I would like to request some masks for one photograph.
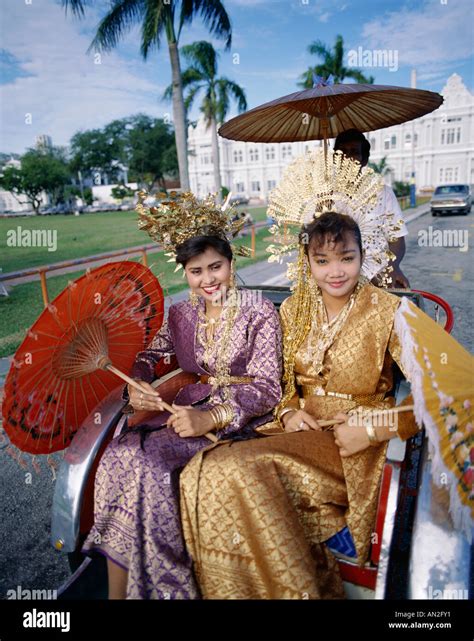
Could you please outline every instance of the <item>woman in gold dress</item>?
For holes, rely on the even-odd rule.
[[[368,419],[366,411],[393,407],[393,362],[400,364],[400,342],[393,325],[400,299],[360,278],[364,258],[360,229],[352,217],[333,212],[320,215],[301,230],[297,267],[298,279],[294,294],[283,303],[280,311],[284,341],[284,396],[276,412],[281,432],[245,443],[225,444],[195,456],[181,477],[182,518],[187,547],[193,559],[197,578],[204,598],[242,599],[247,598],[297,599],[342,598],[344,594],[335,559],[324,542],[348,525],[360,564],[367,560],[373,531],[380,480],[389,438],[408,438],[417,431],[412,412],[386,413],[386,421]],[[334,419],[334,431],[324,431],[319,421]]]

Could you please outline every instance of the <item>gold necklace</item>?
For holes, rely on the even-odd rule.
[[[231,335],[235,320],[239,307],[239,296],[229,296],[223,304],[221,313],[218,319],[212,319],[208,318],[200,306],[198,310],[199,325],[198,332],[199,340],[204,350],[203,357],[204,364],[208,370],[212,359],[215,353],[215,379],[222,380],[230,376],[231,356]],[[222,394],[224,400],[228,400],[230,392],[225,385],[222,390]],[[223,324],[223,330],[220,337],[216,339],[218,331]],[[218,385],[213,385],[213,389],[217,389]]]
[[[204,349],[204,362],[207,368],[208,366],[216,343],[215,341],[215,337],[222,324],[222,318],[224,310],[222,310],[218,318],[208,317],[204,311],[199,307],[198,313],[200,324],[200,342]]]
[[[327,312],[322,297],[312,295],[312,302],[316,309],[316,318],[312,321],[311,333],[316,340],[312,343],[311,337],[308,343],[311,347],[313,366],[319,375],[323,367],[324,358],[327,351],[335,341],[354,305],[356,298],[361,286],[358,284],[347,302],[337,315],[336,317],[329,321]],[[315,290],[311,290],[312,294]]]

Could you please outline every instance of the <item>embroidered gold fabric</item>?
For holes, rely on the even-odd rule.
[[[250,441],[210,448],[193,459],[181,475],[181,497],[182,519],[186,543],[193,559],[200,587],[205,598],[339,598],[344,594],[335,562],[322,543],[348,524],[353,537],[360,564],[364,563],[368,557],[375,518],[379,486],[387,444],[369,448],[351,457],[341,459],[332,432],[297,432],[271,435]],[[399,344],[392,326],[399,299],[367,283],[360,291],[344,327],[326,353],[322,370],[317,371],[310,356],[318,339],[316,327],[310,332],[295,357],[296,388],[317,386],[328,392],[356,395],[356,399],[313,395],[305,396],[305,409],[318,419],[329,419],[341,411],[346,412],[356,407],[381,408],[393,405],[393,397],[381,400],[392,387],[392,357],[399,358]],[[281,314],[284,338],[294,322],[291,297],[282,305]],[[404,435],[418,430],[409,412],[399,415],[400,423],[405,422]],[[286,406],[298,407],[300,398],[296,395]],[[363,404],[357,403],[360,396],[368,400]]]
[[[231,444],[225,443],[194,457],[181,474],[181,515],[187,548],[193,559],[196,577],[204,599],[295,599],[342,598],[343,592],[335,560],[321,542],[345,526],[343,512],[346,505],[346,495],[340,458],[331,433],[303,432],[262,438]],[[321,472],[316,474],[312,464],[314,460],[322,461]],[[327,500],[321,505],[318,496],[325,496]]]

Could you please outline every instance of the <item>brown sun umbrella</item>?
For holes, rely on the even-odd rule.
[[[264,104],[232,119],[220,127],[219,134],[225,138],[242,141],[271,143],[276,142],[292,142],[333,138],[347,129],[354,128],[362,132],[371,131],[402,123],[422,116],[438,108],[443,102],[442,96],[431,91],[392,86],[361,84],[330,84],[319,78],[316,84],[313,88],[293,93]]]

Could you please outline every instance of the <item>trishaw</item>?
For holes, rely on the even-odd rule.
[[[344,529],[328,543],[332,552],[336,556],[348,599],[379,599],[468,598],[471,580],[471,549],[462,533],[454,529],[444,506],[438,502],[431,476],[431,467],[425,433],[422,429],[405,443],[396,438],[390,442],[379,492],[377,515],[369,561],[362,567],[357,564],[348,528]],[[66,453],[57,478],[53,503],[51,537],[52,546],[68,555],[73,575],[57,591],[61,599],[107,598],[107,573],[105,559],[99,555],[93,558],[82,556],[81,546],[93,523],[93,499],[95,474],[101,457],[108,443],[126,429],[127,415],[122,412],[125,403],[122,399],[123,384],[120,384],[97,406],[80,427]],[[171,361],[164,369],[160,362],[155,385],[165,401],[171,403],[180,387],[193,376],[176,368],[176,362]],[[424,310],[426,300],[436,304],[436,316],[442,308],[446,316],[445,328],[449,333],[453,325],[453,316],[450,306],[442,299],[426,291],[392,290],[397,296],[407,296],[418,306]],[[260,291],[278,307],[290,293],[288,287],[249,287]],[[398,405],[409,393],[409,385],[397,367],[393,392]],[[95,420],[99,411],[101,418],[100,424]]]

